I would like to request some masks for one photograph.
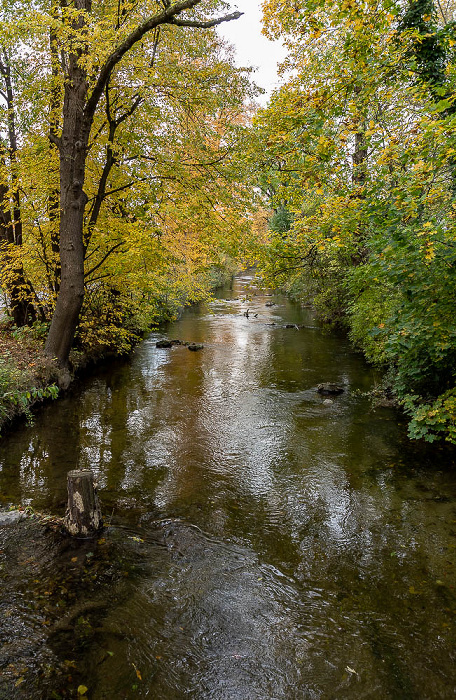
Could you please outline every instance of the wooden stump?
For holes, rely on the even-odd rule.
[[[94,476],[92,471],[88,470],[75,470],[68,472],[67,476],[68,496],[68,505],[64,520],[64,526],[68,533],[74,536],[87,537],[94,536],[103,526],[101,511],[99,501],[94,483]]]

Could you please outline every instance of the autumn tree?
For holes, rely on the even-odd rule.
[[[59,151],[60,171],[59,179],[60,211],[59,233],[61,274],[60,287],[46,345],[46,354],[57,359],[62,366],[67,363],[84,297],[84,216],[88,200],[84,187],[88,152],[95,116],[113,73],[122,67],[125,57],[142,41],[145,51],[154,46],[154,31],[161,27],[172,27],[175,32],[184,28],[207,29],[240,16],[236,13],[214,18],[206,16],[218,8],[218,3],[202,2],[198,0],[180,0],[176,2],[153,2],[144,6],[102,3],[92,6],[91,0],[78,0],[53,11],[54,31],[62,51],[64,80],[61,131],[58,136],[52,128],[48,136]],[[116,117],[110,121],[113,129],[116,124]]]

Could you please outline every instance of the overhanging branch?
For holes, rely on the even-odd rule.
[[[200,21],[196,21],[175,19],[170,20],[168,23],[176,26],[185,27],[201,28],[202,29],[211,28],[220,25],[221,23],[239,19],[244,13],[240,12],[237,12],[212,20],[204,22]]]
[[[237,12],[207,21],[177,20],[176,17],[186,10],[196,7],[202,0],[180,0],[172,4],[166,3],[166,7],[162,11],[151,17],[134,29],[118,47],[109,55],[101,69],[92,93],[87,102],[84,112],[87,119],[91,121],[103,92],[113,70],[127,52],[148,33],[161,25],[170,24],[204,29],[214,27],[224,22],[231,21],[239,18],[243,13]]]

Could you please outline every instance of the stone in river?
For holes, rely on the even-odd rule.
[[[188,345],[188,349],[192,351],[198,351],[204,348],[204,344],[192,343]]]
[[[163,340],[156,342],[156,347],[159,348],[171,348],[173,344],[172,341],[166,340]]]
[[[25,513],[17,510],[11,511],[4,511],[0,512],[0,526],[10,525],[14,524],[18,522],[25,517]]]
[[[323,383],[318,385],[317,390],[319,394],[326,395],[341,395],[344,391],[344,387],[337,384],[331,383]]]

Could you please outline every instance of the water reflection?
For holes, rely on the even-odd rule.
[[[24,502],[63,513],[66,472],[78,465],[95,469],[106,513],[112,513],[115,526],[107,535],[113,563],[92,579],[96,596],[109,600],[81,648],[65,633],[53,635],[52,649],[58,662],[71,651],[91,698],[131,697],[244,699],[249,698],[450,698],[456,688],[453,653],[455,601],[454,551],[456,543],[455,472],[445,455],[434,448],[426,451],[409,445],[393,411],[375,410],[355,391],[370,388],[376,377],[342,338],[320,334],[310,313],[281,297],[256,296],[250,276],[245,276],[209,306],[189,310],[169,330],[169,337],[205,344],[197,354],[180,345],[168,350],[156,349],[157,333],[143,343],[130,363],[121,362],[80,383],[68,397],[43,409],[34,425],[4,439],[0,447],[0,494],[3,502]],[[327,406],[315,389],[322,380],[342,383],[347,390]],[[48,567],[40,572],[43,581],[66,569],[59,546],[49,554]],[[59,694],[72,693],[75,686],[59,677]],[[47,613],[51,627],[60,614],[58,604]],[[88,561],[104,562],[103,543]],[[35,585],[27,573],[21,580],[26,592]],[[30,697],[50,690],[37,683]],[[65,584],[76,600],[82,594]],[[125,561],[131,562],[131,570],[121,573]],[[6,595],[13,596],[14,576]]]

